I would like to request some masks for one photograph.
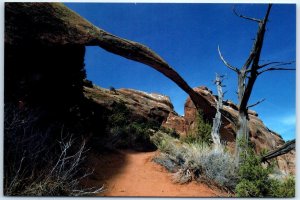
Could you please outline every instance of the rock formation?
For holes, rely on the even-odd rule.
[[[5,104],[21,102],[25,107],[29,104],[41,108],[46,112],[54,113],[53,119],[61,118],[70,120],[70,125],[74,125],[75,119],[81,122],[86,108],[82,105],[85,101],[83,95],[108,108],[116,101],[122,101],[134,112],[137,117],[141,117],[147,120],[155,120],[161,123],[166,127],[177,130],[181,135],[186,135],[195,122],[196,107],[202,109],[207,120],[211,120],[215,114],[216,97],[206,87],[200,87],[193,90],[176,71],[169,66],[161,57],[144,45],[114,36],[95,26],[62,4],[56,3],[5,3]],[[83,80],[85,76],[83,60],[85,47],[90,45],[99,46],[108,51],[145,64],[157,70],[173,81],[190,96],[185,105],[185,117],[178,116],[173,107],[168,97],[156,94],[149,94],[133,90],[121,89],[114,91],[84,87]],[[285,143],[280,136],[267,128],[259,118],[257,113],[249,110],[250,118],[250,138],[258,152],[265,148],[270,150]],[[226,142],[229,149],[234,147],[237,116],[237,106],[231,102],[227,101],[222,112],[221,139]],[[277,158],[280,168],[284,170],[294,172],[294,165],[295,151]],[[86,117],[83,127],[90,123],[98,126],[95,116],[95,122]],[[49,120],[49,116],[44,120],[47,127]]]
[[[168,96],[144,92],[131,89],[117,89],[116,92],[96,86],[92,87],[85,87],[84,92],[86,97],[91,99],[99,105],[111,109],[115,103],[123,102],[133,114],[134,118],[133,120],[139,120],[141,119],[159,122],[164,127],[174,130],[183,137],[187,135],[194,125],[197,110],[190,98],[186,100],[184,111],[185,111],[184,116],[180,116],[173,110],[173,106]],[[250,139],[254,145],[257,153],[261,152],[263,149],[270,150],[275,149],[284,144],[282,137],[269,129],[263,124],[262,120],[258,118],[258,114],[254,110],[249,110],[250,122],[249,121]],[[221,141],[226,144],[230,151],[234,151],[235,144],[236,124],[238,112],[237,107],[233,102],[226,100],[224,103],[222,114],[222,125],[220,131],[221,137]],[[276,160],[280,170],[287,173],[295,174],[295,151],[291,151],[290,153],[277,157]],[[200,94],[206,101],[202,104],[204,105],[210,104],[212,106],[216,106],[216,96],[206,87],[198,87],[193,89]],[[215,110],[208,107],[203,107],[203,111],[207,119],[211,121],[215,113]]]
[[[108,109],[112,109],[115,103],[122,103],[126,105],[126,106],[131,112],[134,118],[133,120],[139,119],[140,120],[142,119],[146,121],[154,121],[160,124],[167,120],[168,116],[171,115],[177,116],[177,113],[173,110],[173,106],[169,98],[169,97],[163,95],[152,93],[148,93],[131,89],[116,89],[115,92],[96,86],[91,87],[84,87],[84,93],[86,97],[91,99],[99,105]]]
[[[268,150],[272,150],[277,148],[284,144],[284,141],[280,135],[269,129],[265,126],[261,119],[258,118],[258,114],[254,110],[249,110],[250,122],[249,120],[250,138],[251,142],[255,145],[255,149],[257,153],[262,151],[264,149]],[[225,101],[222,113],[222,125],[220,131],[221,139],[227,146],[231,151],[234,151],[235,144],[236,130],[236,124],[238,116],[238,112],[237,107],[233,102],[229,101]],[[175,119],[176,123],[171,122],[174,117],[168,119],[163,125],[164,126],[170,128],[175,128],[177,131],[177,127],[184,127],[177,132],[185,136],[188,132],[194,125],[197,110],[190,98],[186,100],[184,111],[184,116],[182,117],[176,116]],[[281,156],[277,158],[277,162],[281,171],[288,172],[295,173],[295,151],[291,151],[290,153]],[[193,89],[200,94],[207,101],[202,105],[209,104],[215,107],[217,99],[207,87],[198,87]],[[205,115],[210,122],[215,114],[215,110],[208,107],[202,107]],[[186,130],[183,133],[182,130]]]
[[[121,38],[111,34],[95,26],[62,4],[60,3],[5,3],[5,45],[8,46],[15,45],[22,46],[26,48],[34,43],[44,46],[53,46],[57,45],[62,46],[68,45],[91,46],[98,46],[110,52],[135,61],[143,63],[153,68],[163,74],[174,82],[189,95],[197,107],[198,107],[200,101],[204,102],[201,98],[172,67],[151,49],[139,43]]]

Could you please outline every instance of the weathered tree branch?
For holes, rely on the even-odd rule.
[[[230,64],[226,61],[222,55],[221,51],[220,50],[219,45],[218,48],[219,55],[223,63],[230,69],[238,73],[239,73],[239,72],[238,68],[235,67]]]
[[[237,127],[236,145],[235,154],[236,158],[235,162],[237,167],[238,167],[241,161],[240,153],[245,149],[241,144],[242,141],[248,142],[249,138],[248,120],[249,120],[248,114],[248,110],[249,106],[247,106],[254,84],[258,75],[257,71],[259,67],[258,63],[259,63],[261,51],[263,45],[264,37],[266,29],[266,25],[268,18],[272,5],[269,5],[265,16],[263,20],[248,17],[238,14],[234,9],[234,13],[238,16],[252,21],[258,22],[259,26],[258,27],[258,31],[249,56],[241,69],[234,68],[226,62],[218,47],[219,54],[223,62],[226,66],[232,70],[236,71],[238,75],[238,91],[239,109],[239,113]],[[260,102],[256,102],[258,103],[251,105],[253,106],[258,104]]]
[[[247,106],[247,110],[248,109],[257,105],[263,102],[264,100],[265,102],[265,98],[262,99],[251,105]]]
[[[261,162],[266,162],[266,161],[271,159],[285,154],[289,152],[294,149],[295,149],[295,144],[296,140],[295,139],[293,140],[288,142],[284,144],[284,145],[277,149],[273,150],[269,152],[265,155],[261,157]]]
[[[235,7],[233,7],[233,10],[234,14],[238,16],[239,17],[249,20],[254,21],[260,23],[262,22],[262,20],[250,17],[245,16],[237,13]]]
[[[259,75],[265,72],[270,71],[286,70],[294,71],[297,69],[293,68],[278,68],[270,67],[272,68],[268,68],[259,72],[258,71],[258,75]]]
[[[275,64],[277,64],[272,67],[276,67],[285,65],[289,65],[294,63],[296,62],[292,61],[290,62],[272,62],[261,65],[259,65],[258,69],[261,69],[267,66]]]
[[[258,75],[258,74],[257,70],[259,66],[258,64],[260,59],[261,51],[261,50],[263,46],[264,37],[266,24],[268,20],[268,17],[272,6],[273,5],[269,4],[265,17],[261,22],[259,25],[259,27],[255,41],[248,60],[252,60],[251,70],[250,75],[242,100],[240,104],[240,109],[245,109],[247,108],[247,104],[251,95],[254,84]]]

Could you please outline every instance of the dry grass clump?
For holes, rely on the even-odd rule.
[[[188,182],[192,180],[208,182],[213,182],[220,186],[228,189],[233,191],[237,183],[237,170],[234,165],[233,158],[229,153],[224,150],[224,148],[217,148],[211,147],[203,143],[185,143],[178,140],[162,132],[158,132],[150,138],[162,153],[153,160],[169,169],[173,169],[168,171],[174,172],[173,177],[173,181],[182,184]]]
[[[38,118],[37,112],[30,110],[22,110],[15,107],[6,105],[5,107],[4,144],[4,194],[8,196],[83,196],[96,194],[102,191],[104,187],[94,188],[84,188],[80,183],[81,180],[93,172],[85,168],[84,163],[86,151],[84,140],[80,143],[71,136],[62,136],[67,134],[61,127],[61,139],[57,141],[53,139],[49,133],[53,132],[54,128],[50,127],[45,131],[39,129],[36,122]]]
[[[92,174],[93,171],[82,173],[82,163],[86,157],[82,156],[85,154],[85,141],[74,154],[71,149],[74,141],[71,136],[69,139],[60,141],[61,153],[56,159],[56,162],[48,161],[52,164],[41,169],[35,168],[31,169],[26,163],[31,161],[25,155],[19,163],[15,163],[18,167],[14,174],[7,174],[5,184],[5,195],[30,196],[84,196],[88,195],[89,196],[103,191],[103,187],[97,188],[83,188],[80,183],[82,179]]]
[[[173,182],[183,184],[189,182],[193,180],[193,172],[189,169],[179,169],[178,171],[174,173],[172,178]]]

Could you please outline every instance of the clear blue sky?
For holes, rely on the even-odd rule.
[[[237,86],[236,74],[224,66],[218,55],[217,47],[219,44],[224,57],[233,65],[240,68],[249,54],[257,29],[257,23],[242,19],[233,14],[232,10],[233,4],[167,4],[101,3],[67,3],[66,5],[97,26],[115,35],[147,45],[164,59],[193,87],[204,85],[216,92],[213,82],[216,72],[220,74],[226,74],[227,78],[224,83],[227,91],[225,98],[237,102],[236,92]],[[178,86],[158,72],[147,66],[107,52],[98,47],[87,47],[85,62],[88,79],[102,87],[128,88],[164,94],[170,97],[177,112],[182,115],[184,114],[184,103],[187,96]],[[295,102],[296,80],[296,71],[276,71],[262,74],[258,79],[255,86],[249,103],[253,103],[262,98],[267,98],[264,102],[253,109],[258,112],[260,117],[269,128],[281,134],[286,141],[295,138],[296,112]],[[292,4],[275,4],[271,11],[261,59],[273,61],[296,61],[296,7]],[[235,4],[236,10],[244,15],[259,18],[264,16],[267,6],[263,4]]]

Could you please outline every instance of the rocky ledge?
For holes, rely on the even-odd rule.
[[[170,98],[164,95],[153,93],[148,93],[131,89],[106,89],[96,86],[91,87],[85,87],[84,92],[86,97],[90,98],[95,102],[109,109],[113,107],[114,103],[124,103],[136,119],[142,119],[155,121],[162,124],[164,127],[175,130],[182,136],[186,136],[195,125],[196,109],[190,98],[187,99],[184,106],[184,116],[179,116],[174,110]],[[249,123],[250,135],[250,139],[255,146],[256,153],[260,153],[263,149],[272,150],[277,148],[285,143],[285,142],[279,134],[266,127],[255,111],[249,109],[249,115],[250,119]],[[227,146],[230,151],[234,151],[236,131],[236,126],[238,115],[238,107],[232,102],[227,100],[223,102],[224,105],[222,115],[222,125],[220,131],[221,139]],[[210,120],[214,117],[217,98],[207,87],[202,86],[193,89],[205,99],[204,105],[211,105],[209,106],[203,106],[203,112],[207,119]],[[282,172],[295,174],[295,151],[292,151],[287,154],[277,157],[276,160],[277,164]]]
[[[167,119],[169,115],[173,115],[178,116],[176,112],[173,110],[173,106],[170,100],[170,98],[164,95],[153,93],[148,93],[131,89],[106,89],[96,86],[91,87],[84,87],[84,92],[86,97],[91,98],[95,102],[106,108],[111,109],[115,103],[122,103],[126,105],[126,106],[131,112],[134,118],[155,121],[159,123],[164,123]]]

